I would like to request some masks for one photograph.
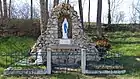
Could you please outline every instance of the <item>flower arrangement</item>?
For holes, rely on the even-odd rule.
[[[107,53],[107,52],[111,47],[110,43],[109,43],[108,39],[103,38],[101,39],[97,39],[95,42],[95,46],[100,53],[99,54],[100,57],[104,57]]]
[[[106,48],[106,50],[109,50],[111,46],[108,40],[109,39],[104,39],[106,38],[102,39],[97,39],[95,42],[97,48],[102,47],[102,48]]]

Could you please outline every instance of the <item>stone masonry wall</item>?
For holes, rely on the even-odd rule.
[[[83,30],[81,28],[81,24],[79,20],[78,21],[78,16],[76,11],[75,11],[73,7],[72,7],[68,4],[66,4],[62,3],[64,4],[60,4],[54,8],[53,9],[51,13],[51,15],[48,21],[48,24],[46,25],[47,29],[43,34],[39,36],[36,44],[33,50],[34,51],[36,51],[40,49],[45,50],[46,50],[47,46],[51,45],[52,44],[59,44],[58,33],[58,18],[61,16],[65,15],[69,15],[71,17],[72,27],[72,35],[71,44],[74,45],[74,44],[77,45],[82,45],[88,42],[87,41],[87,40],[84,33],[83,34]]]

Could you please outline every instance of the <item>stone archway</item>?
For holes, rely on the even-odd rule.
[[[62,23],[64,20],[64,18],[66,18],[68,22],[69,27],[68,28],[68,38],[71,39],[72,37],[72,23],[71,19],[69,15],[62,15],[64,16],[60,16],[58,19],[58,38],[62,38]]]
[[[70,5],[71,4],[66,4],[62,3],[64,4],[60,4],[56,6],[56,7],[52,9],[51,15],[48,21],[48,24],[46,25],[47,27],[46,31],[39,36],[37,41],[36,44],[36,45],[33,49],[33,50],[37,50],[36,51],[40,49],[44,50],[45,52],[46,50],[46,48],[51,45],[58,45],[60,44],[60,40],[62,37],[62,25],[65,17],[67,19],[69,27],[68,25],[68,31],[67,35],[69,40],[70,38],[71,43],[69,44],[73,45],[77,45],[82,46],[89,41],[87,40],[89,39],[85,39],[87,38],[85,33],[83,33],[83,30],[81,28],[81,24],[79,19],[78,19],[79,17],[77,13],[74,9],[75,8]]]

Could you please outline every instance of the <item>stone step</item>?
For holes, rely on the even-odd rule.
[[[11,70],[6,70],[4,71],[4,75],[42,75],[47,73],[47,71],[43,69],[15,69]]]
[[[122,74],[126,73],[126,70],[85,70],[84,74],[90,74],[97,75],[97,74],[101,75],[105,74],[103,75],[116,74],[116,75],[119,74],[117,75]]]

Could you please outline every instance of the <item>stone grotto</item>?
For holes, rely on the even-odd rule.
[[[100,59],[99,55],[98,57],[98,52],[94,46],[90,45],[89,46],[90,39],[83,31],[81,28],[82,27],[81,24],[79,17],[77,13],[74,9],[74,7],[73,7],[69,4],[68,4],[62,3],[64,4],[59,4],[59,5],[54,7],[51,12],[51,16],[49,17],[48,24],[45,26],[47,27],[46,31],[39,36],[37,41],[35,45],[33,46],[32,53],[39,51],[37,50],[42,50],[42,52],[46,52],[47,50],[47,48],[55,47],[59,49],[60,48],[65,48],[67,47],[71,49],[73,46],[73,48],[77,48],[78,47],[79,49],[84,48],[88,50],[86,51],[90,50],[90,52],[94,53],[94,58],[93,56],[88,58],[88,60],[92,59],[91,60],[99,61]],[[62,26],[64,19],[67,19],[68,25],[68,27],[67,32],[68,30],[67,37],[69,38],[63,38],[63,34],[62,30],[63,30]],[[75,49],[73,50],[66,50],[66,51],[64,50],[66,52],[76,52],[74,51],[78,52],[79,51]],[[46,60],[46,55],[42,53],[43,57],[43,62],[47,61]],[[55,52],[57,52],[64,51],[62,50],[58,50],[56,51],[55,49]],[[78,56],[77,59],[77,61],[80,60],[80,56]],[[52,60],[52,61],[57,59],[55,58],[57,57],[53,57]],[[71,60],[69,61],[72,61],[72,57],[70,58]],[[91,48],[92,46],[92,50]],[[53,49],[52,50],[53,52]]]

